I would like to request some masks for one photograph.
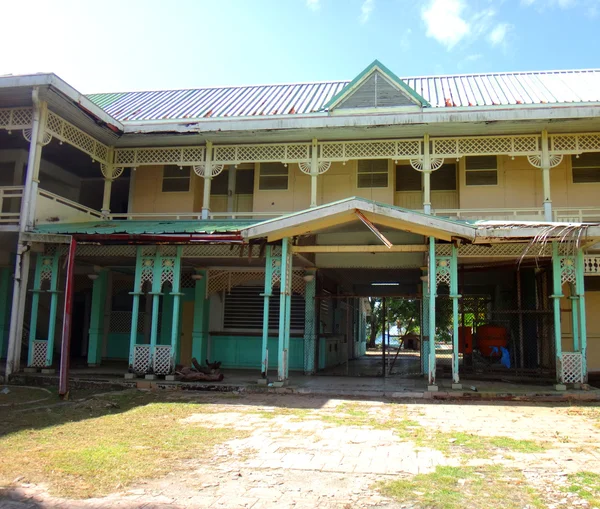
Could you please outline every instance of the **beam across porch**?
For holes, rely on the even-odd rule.
[[[423,252],[427,252],[428,247],[424,244],[407,244],[405,245],[393,245],[389,247],[382,245],[319,245],[297,246],[292,246],[292,252],[297,253],[376,253],[380,252],[389,253],[399,253],[408,252],[412,253]]]

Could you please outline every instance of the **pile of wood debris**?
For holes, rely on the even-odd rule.
[[[192,382],[197,381],[223,381],[224,376],[220,369],[221,362],[210,362],[206,359],[206,367],[201,366],[195,358],[192,358],[192,366],[188,366],[178,367],[176,371],[177,379],[180,381]]]

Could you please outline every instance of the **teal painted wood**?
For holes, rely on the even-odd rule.
[[[273,265],[272,246],[267,246],[265,260],[265,278],[263,298],[264,298],[263,307],[263,325],[261,351],[261,375],[265,379],[268,375],[269,360],[268,359],[269,352],[268,345],[269,323],[269,317],[270,299],[272,295],[273,269]]]
[[[316,329],[315,303],[316,287],[316,274],[312,270],[308,275],[312,275],[312,280],[306,281],[305,288],[305,316],[304,339],[305,344],[304,349],[305,356],[304,363],[304,372],[308,375],[314,374],[315,370]]]
[[[29,335],[28,366],[33,366],[34,362],[34,342],[36,339],[39,304],[39,297],[41,290],[41,271],[44,257],[39,253],[36,257],[36,266],[32,294],[31,307]]]
[[[458,299],[461,297],[458,293],[458,250],[454,244],[452,246],[452,255],[450,263],[450,297],[452,298],[453,320],[453,344],[452,365],[453,383],[459,383],[459,369],[458,328],[459,320]]]
[[[562,290],[560,258],[558,254],[558,243],[553,241],[552,245],[553,291],[552,299],[553,297],[554,325],[555,346],[556,364],[556,372],[557,382],[562,384],[564,380],[562,364],[562,352],[561,329],[560,299],[563,297]]]
[[[52,366],[54,349],[56,323],[58,300],[58,264],[60,256],[60,252],[58,248],[52,259],[52,271],[50,289],[49,291],[51,295],[49,317],[47,346],[46,353],[46,366],[48,367]]]
[[[9,327],[9,320],[12,298],[12,288],[10,284],[11,268],[9,267],[2,267],[0,270],[0,358],[6,358]]]
[[[93,281],[91,310],[90,319],[88,353],[87,359],[88,365],[101,365],[102,340],[104,336],[104,318],[107,288],[108,284],[108,278],[109,274],[107,270],[103,270],[98,274],[98,278]]]
[[[173,312],[173,307],[174,299],[171,293],[165,293],[162,298],[161,307],[161,324],[158,344],[163,345],[169,345],[171,340],[171,332]]]
[[[177,246],[175,259],[173,269],[172,298],[173,296],[172,317],[172,323],[170,343],[172,348],[171,353],[173,360],[172,366],[175,366],[179,352],[179,335],[181,320],[181,315],[180,300],[182,295],[180,291],[180,283],[181,259],[183,250],[183,246]]]
[[[158,332],[158,320],[160,308],[160,300],[162,285],[161,277],[162,273],[162,255],[158,249],[154,259],[152,286],[152,290],[149,295],[152,295],[152,308],[150,336],[150,366],[153,366],[154,352],[157,344]]]
[[[116,360],[128,360],[129,356],[130,337],[130,333],[110,333],[107,337],[107,345],[105,359]],[[138,333],[136,339],[136,344],[142,344],[144,341],[144,333]]]
[[[436,382],[436,357],[435,334],[436,321],[435,319],[436,297],[437,290],[436,273],[435,237],[429,237],[429,244],[429,309],[429,362],[428,381],[430,385],[434,385]]]
[[[576,274],[576,291],[579,298],[578,309],[579,313],[580,335],[580,351],[582,355],[582,361],[583,381],[587,383],[588,379],[587,366],[587,333],[586,310],[585,298],[584,275],[584,256],[583,249],[579,248],[577,253]]]
[[[196,270],[196,274],[203,277],[195,280],[194,297],[194,312],[192,336],[192,357],[202,364],[205,362],[207,349],[208,338],[206,333],[208,325],[207,323],[205,328],[205,322],[208,322],[208,318],[209,314],[206,311],[206,304],[208,300],[206,297],[207,287],[207,270]]]
[[[571,321],[573,341],[573,351],[577,353],[580,349],[579,336],[579,296],[577,293],[576,284],[570,284],[570,295],[569,299],[571,303]]]
[[[222,362],[222,367],[232,369],[255,369],[257,365],[261,362],[262,340],[262,335],[252,336],[216,336],[212,335],[210,339],[211,360]],[[303,371],[304,367],[304,338],[297,338],[295,337],[290,339],[289,360],[289,369],[296,371]],[[279,340],[276,336],[268,337],[268,349],[271,351],[277,351]],[[278,360],[276,356],[272,356],[269,360],[269,369],[277,369],[278,365]]]
[[[421,319],[422,326],[421,335],[421,364],[423,373],[428,375],[429,371],[429,328],[429,286],[426,279],[423,283],[423,292],[422,290],[423,298],[421,304],[421,310],[422,314]],[[425,275],[428,272],[423,271]],[[428,341],[424,341],[426,337]]]
[[[143,247],[139,246],[137,249],[136,260],[136,265],[134,281],[134,291],[130,293],[133,297],[132,310],[131,326],[129,350],[129,368],[133,370],[135,346],[138,341],[138,335],[137,331],[138,327],[139,311],[139,299],[141,294],[142,286],[141,280],[142,276],[143,252]]]
[[[281,272],[280,291],[279,333],[278,352],[278,381],[286,381],[288,377],[288,361],[289,325],[288,315],[289,311],[289,302],[288,295],[291,291],[291,254],[288,238],[283,238],[282,243]]]

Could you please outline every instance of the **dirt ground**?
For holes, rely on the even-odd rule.
[[[593,507],[595,502],[568,487],[572,475],[581,472],[600,475],[600,409],[596,406],[571,406],[564,404],[489,402],[465,403],[356,400],[339,400],[313,396],[279,395],[226,395],[177,393],[167,396],[171,401],[197,399],[203,404],[184,422],[211,428],[230,428],[246,432],[214,448],[211,454],[185,462],[184,466],[160,479],[148,479],[101,498],[82,500],[65,500],[50,496],[47,486],[27,483],[15,474],[15,482],[0,491],[0,508],[135,508],[186,507],[237,508],[361,508],[365,507],[414,508],[426,507],[418,501],[396,500],[382,495],[381,483],[430,474],[439,467],[461,465],[471,467],[500,466],[523,476],[523,484],[535,494],[536,504],[520,506],[554,508]],[[496,507],[491,500],[488,507]]]

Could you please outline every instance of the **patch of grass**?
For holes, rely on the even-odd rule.
[[[410,479],[395,480],[380,484],[379,488],[382,493],[404,503],[414,504],[420,507],[432,509],[487,509],[491,507],[498,509],[521,509],[527,505],[538,508],[545,507],[532,489],[526,486],[522,475],[515,471],[509,471],[496,466],[489,466],[481,468],[438,466],[435,471],[429,474],[419,474]]]
[[[591,506],[596,507],[600,506],[600,474],[589,472],[580,472],[573,474],[569,474],[567,478],[569,484],[566,489],[566,491],[577,494],[581,498],[587,501]]]
[[[179,468],[185,459],[200,458],[216,445],[230,439],[248,435],[242,432],[223,428],[206,428],[197,423],[183,422],[185,418],[202,411],[202,406],[191,403],[157,402],[156,396],[137,393],[117,395],[50,409],[13,415],[4,426],[5,435],[0,438],[0,484],[7,485],[20,476],[23,482],[47,483],[54,494],[70,497],[82,498],[101,495],[124,487],[141,479],[157,477]]]

